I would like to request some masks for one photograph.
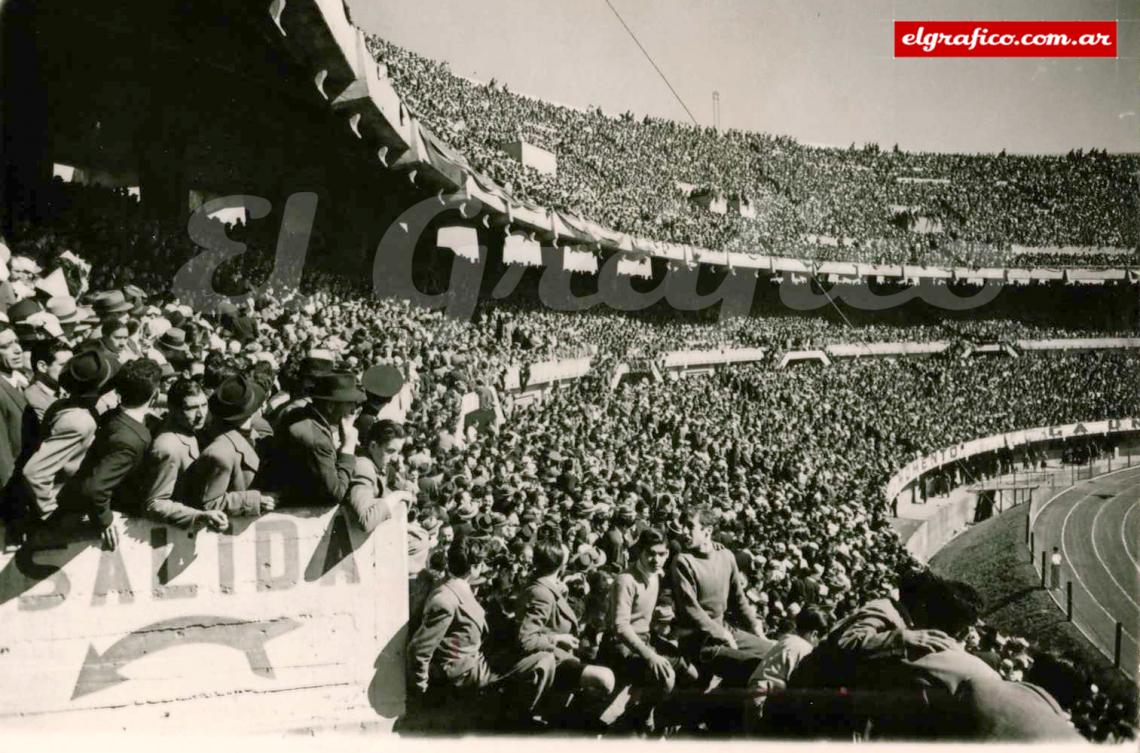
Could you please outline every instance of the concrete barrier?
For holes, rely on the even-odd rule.
[[[965,488],[960,488],[953,491],[946,500],[933,501],[925,505],[907,505],[908,510],[900,510],[900,517],[914,521],[916,510],[923,514],[920,524],[904,537],[904,547],[919,561],[924,563],[952,539],[966,528],[967,524],[973,522],[978,494]]]
[[[77,531],[61,542],[42,540],[0,557],[0,725],[5,729],[65,724],[67,729],[191,730],[199,732],[267,732],[359,726],[387,729],[404,710],[404,659],[408,606],[405,521],[393,519],[367,534],[349,522],[339,509],[301,509],[265,515],[255,520],[233,519],[234,533],[189,532],[146,520],[116,517],[122,533],[117,551],[103,550],[92,530]]]

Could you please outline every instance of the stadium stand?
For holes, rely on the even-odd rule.
[[[173,291],[175,273],[205,262],[179,211],[167,216],[119,189],[53,180],[38,193],[36,211],[5,217],[6,241],[0,252],[0,464],[6,544],[15,559],[48,538],[94,533],[113,551],[135,518],[225,535],[258,516],[306,507],[341,508],[359,535],[396,518],[406,521],[409,600],[407,700],[397,729],[666,734],[742,734],[756,668],[779,668],[788,693],[767,699],[755,735],[805,734],[880,740],[912,737],[915,725],[938,738],[1134,740],[1136,699],[1102,694],[1083,669],[985,625],[976,592],[919,569],[895,533],[886,484],[915,457],[958,442],[1024,428],[1140,415],[1140,360],[1123,298],[1132,295],[1136,158],[1092,152],[1056,157],[927,155],[877,149],[817,149],[788,139],[569,110],[454,77],[444,67],[375,38],[367,46],[405,101],[381,101],[414,143],[420,118],[431,130],[402,165],[368,141],[369,167],[406,186],[393,202],[434,200],[429,167],[473,182],[460,164],[485,172],[527,211],[547,207],[655,240],[824,261],[1001,266],[1039,257],[1031,248],[1090,247],[1079,264],[1119,270],[1109,286],[1073,297],[1088,309],[1068,308],[1069,275],[956,317],[903,308],[881,315],[801,316],[760,301],[761,312],[720,322],[715,311],[547,311],[531,274],[508,296],[482,295],[470,320],[372,293],[365,260],[334,234],[313,234],[299,287],[263,285],[277,261],[272,223],[205,221],[205,229],[248,246],[207,280],[214,291],[240,301],[195,309]],[[258,30],[270,37],[304,17],[312,33],[288,38],[341,55],[357,40],[338,2],[273,4]],[[363,142],[371,126],[353,98],[355,56],[302,76]],[[557,171],[523,169],[499,147],[524,139],[558,155]],[[747,205],[756,211],[711,213],[680,192],[678,183]],[[777,368],[790,352],[830,349],[829,365]],[[677,368],[706,367],[699,382],[662,377],[670,356]],[[887,346],[938,343],[938,353],[903,359]],[[437,293],[446,256],[416,265]],[[830,631],[796,624],[809,608],[827,614]],[[558,382],[534,400],[522,400],[528,387]],[[753,353],[737,364],[723,353],[739,349]],[[712,350],[720,361],[675,354]],[[1070,254],[1041,251],[1050,264]]]
[[[831,261],[1017,267],[1032,259],[1034,266],[1134,266],[1139,231],[1130,197],[1136,193],[1136,157],[1092,151],[1057,157],[915,154],[869,146],[845,150],[808,147],[789,138],[734,131],[722,133],[663,120],[608,116],[597,110],[580,111],[513,93],[501,85],[479,84],[452,74],[446,66],[373,37],[368,45],[413,113],[518,199],[577,214],[630,234],[701,247]],[[757,211],[756,217],[712,213],[688,200],[677,184],[700,187],[719,196],[745,197]],[[511,159],[501,146],[523,137],[558,154],[558,175],[542,174]],[[1013,244],[1038,247],[1059,246],[1113,247],[1079,258],[1013,252]],[[919,221],[940,227],[938,233],[915,233]]]

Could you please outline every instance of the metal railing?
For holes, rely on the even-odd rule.
[[[1039,518],[1050,502],[1082,482],[1108,474],[1140,466],[1140,453],[1121,450],[1120,456],[1099,459],[1090,463],[1047,469],[1030,493],[1030,507],[1025,526],[1025,541],[1031,562],[1040,580],[1040,586],[1045,589],[1071,623],[1126,676],[1135,679],[1140,671],[1140,643],[1119,617],[1108,610],[1087,587],[1080,572],[1081,562],[1071,563],[1063,541],[1065,524],[1038,525]],[[1053,564],[1054,546],[1060,556],[1060,564]]]

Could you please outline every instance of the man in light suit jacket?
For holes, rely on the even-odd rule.
[[[372,531],[381,523],[399,514],[403,515],[401,503],[411,505],[417,497],[413,492],[399,489],[389,490],[385,482],[390,460],[399,455],[406,437],[403,427],[392,420],[382,419],[371,424],[364,439],[363,447],[358,450],[354,472],[348,495],[348,506],[358,524],[366,531]]]
[[[148,516],[159,521],[188,529],[196,529],[203,524],[216,531],[226,530],[228,519],[224,512],[195,508],[188,504],[186,489],[187,471],[200,455],[196,433],[205,425],[207,397],[198,383],[188,378],[182,378],[175,382],[168,391],[168,415],[148,450],[139,473],[140,479],[137,489],[127,491],[142,494],[141,504]]]
[[[221,433],[212,441],[188,470],[187,491],[189,503],[203,509],[223,512],[231,516],[256,516],[275,509],[277,500],[273,494],[251,488],[260,466],[260,460],[251,437],[254,422],[260,417],[266,394],[255,381],[243,375],[236,375],[223,380],[209,400],[210,416]]]
[[[514,712],[524,717],[531,713],[550,687],[555,673],[555,658],[549,651],[528,654],[504,671],[492,670],[484,649],[488,628],[484,609],[476,600],[471,588],[471,581],[480,575],[485,555],[483,543],[467,536],[452,543],[448,551],[448,579],[432,591],[425,604],[422,622],[409,643],[408,652],[410,676],[409,689],[413,702],[423,702],[430,692],[447,690],[476,691],[508,685],[513,692]]]
[[[56,498],[63,485],[75,474],[94,439],[99,415],[96,406],[101,394],[106,391],[114,375],[112,362],[98,351],[89,351],[74,356],[69,360],[59,378],[60,387],[68,392],[68,397],[57,401],[45,412],[41,427],[42,438],[23,468],[21,490],[25,495],[32,515],[42,521],[56,509]]]

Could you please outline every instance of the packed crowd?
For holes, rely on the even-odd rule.
[[[228,529],[232,518],[301,506],[341,505],[366,530],[394,516],[408,516],[410,561],[415,565],[409,687],[416,712],[450,700],[457,691],[505,687],[518,723],[593,727],[612,710],[612,695],[624,684],[636,687],[621,721],[642,729],[692,725],[792,733],[759,701],[781,689],[803,687],[792,671],[816,643],[858,665],[888,643],[911,658],[950,656],[972,682],[1004,697],[1017,676],[1001,662],[973,661],[965,648],[980,610],[974,594],[926,574],[912,574],[908,557],[892,531],[882,489],[890,473],[920,452],[1009,429],[1140,412],[1140,360],[1121,353],[968,362],[859,361],[821,370],[777,371],[758,365],[718,373],[691,390],[669,382],[625,383],[612,392],[606,367],[633,350],[773,339],[832,337],[834,326],[740,321],[736,335],[703,334],[699,323],[644,322],[615,315],[572,317],[507,306],[490,307],[471,323],[361,294],[353,285],[316,270],[301,291],[267,291],[209,314],[198,313],[169,295],[170,273],[195,251],[178,234],[138,221],[122,197],[73,187],[61,218],[21,231],[0,254],[0,299],[8,322],[0,324],[0,481],[10,544],[92,532],[113,548],[121,535],[112,510],[190,528]],[[459,423],[462,395],[494,388],[511,363],[553,356],[566,346],[593,349],[595,370],[548,400],[472,426]],[[688,701],[711,681],[751,696],[750,706],[694,719]],[[251,261],[223,270],[219,282],[239,289],[258,277]],[[1098,709],[1096,697],[1069,687],[1074,706],[1087,720]],[[949,670],[919,666],[906,681],[937,685]],[[1092,721],[1106,739],[1128,734],[1128,726]],[[867,329],[888,339],[907,339],[906,328]],[[955,605],[949,618],[932,604]]]
[[[911,153],[870,147],[845,149],[808,147],[790,138],[738,131],[721,132],[665,120],[607,116],[598,110],[576,110],[509,92],[504,85],[476,83],[451,73],[448,67],[374,37],[368,43],[407,106],[437,134],[518,199],[578,215],[633,235],[709,248],[845,261],[1012,266],[1012,244],[1040,247],[1078,245],[1135,249],[1140,238],[1132,198],[1136,192],[1137,157],[1094,151],[1058,156],[966,155]],[[556,175],[543,174],[508,157],[502,146],[521,139],[553,152],[558,160]],[[689,199],[690,188],[731,200],[726,214],[712,213]],[[1082,264],[1121,265],[1121,256],[1107,256],[1082,260]],[[742,199],[753,210],[748,217],[735,209]],[[809,236],[831,238],[829,243],[808,242]],[[1134,254],[1123,263],[1135,265]]]
[[[1017,253],[1010,261],[1010,266],[1025,268],[1048,268],[1111,267],[1122,268],[1135,266],[1137,257],[1134,250],[1121,253],[1119,252],[1112,253],[1104,251],[1078,254],[1053,252]]]

